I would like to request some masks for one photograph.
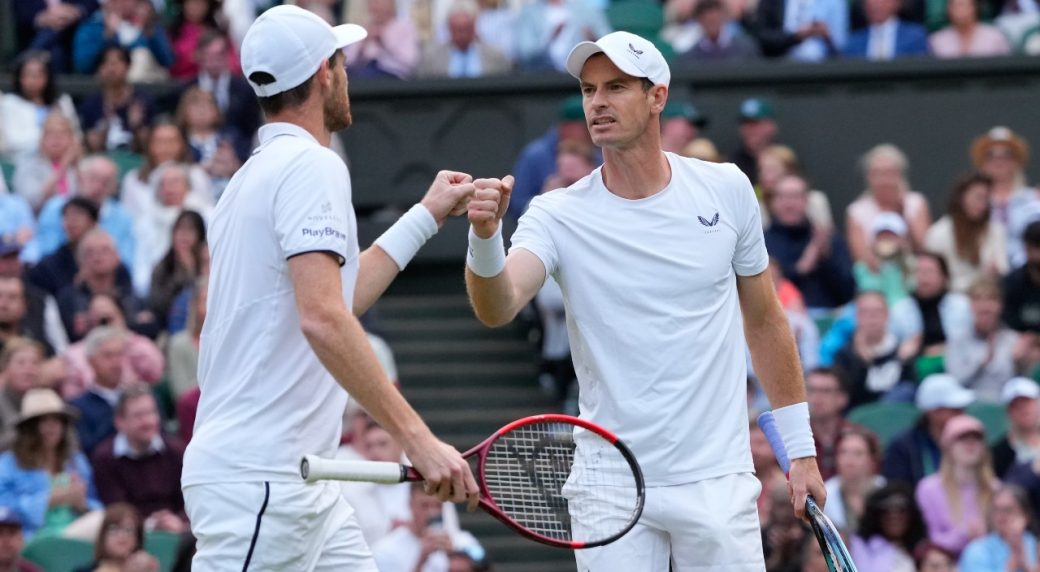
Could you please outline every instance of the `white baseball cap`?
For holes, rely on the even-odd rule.
[[[972,403],[975,399],[975,393],[965,388],[951,375],[943,373],[928,375],[919,385],[916,395],[916,407],[925,412],[943,408],[963,409]]]
[[[573,48],[566,61],[566,69],[573,77],[580,79],[582,69],[588,58],[598,53],[603,53],[623,72],[634,77],[647,78],[653,83],[668,86],[670,82],[670,70],[664,57],[654,44],[639,36],[629,32],[617,31],[606,35],[595,42],[583,41]]]
[[[900,237],[905,237],[908,231],[908,227],[903,217],[896,213],[892,212],[880,212],[874,219],[871,229],[873,234],[876,235],[884,231],[890,232]]]
[[[323,61],[329,59],[336,51],[365,38],[368,32],[362,27],[355,24],[346,24],[333,27],[313,13],[294,5],[279,5],[266,11],[255,20],[244,36],[241,47],[241,61],[243,72],[258,97],[269,97],[301,85],[317,71]],[[265,72],[274,77],[275,82],[262,85],[255,83],[249,78],[254,72]]]
[[[1040,388],[1034,380],[1024,377],[1016,377],[1007,381],[1002,388],[1001,399],[1004,405],[1008,405],[1017,398],[1024,398],[1035,399],[1040,398]]]

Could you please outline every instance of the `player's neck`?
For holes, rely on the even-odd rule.
[[[320,105],[304,104],[300,109],[286,109],[279,113],[268,116],[267,123],[281,122],[293,124],[303,129],[313,136],[322,146],[329,147],[331,143],[331,134],[325,124],[323,111]]]
[[[604,184],[610,192],[622,198],[633,200],[646,198],[663,190],[670,183],[672,175],[670,165],[658,142],[658,145],[640,145],[625,149],[603,148],[604,164],[602,171]]]

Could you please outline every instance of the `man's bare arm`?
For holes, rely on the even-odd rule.
[[[511,175],[501,179],[479,179],[474,182],[475,191],[468,205],[468,217],[471,224],[470,253],[465,273],[467,290],[477,318],[486,325],[493,327],[504,325],[512,321],[521,309],[536,295],[546,278],[546,270],[540,259],[532,253],[522,249],[512,252],[503,262],[504,248],[501,233],[501,220],[508,207],[514,180]],[[477,271],[471,266],[471,262],[477,265]]]
[[[772,279],[767,271],[751,277],[737,276],[738,293],[743,317],[745,336],[750,349],[755,371],[759,378],[772,406],[776,408],[806,401],[806,397],[802,371],[794,339],[785,314],[776,296]]]
[[[545,281],[545,269],[540,259],[528,250],[517,249],[508,256],[505,270],[496,276],[489,278],[480,277],[467,267],[465,277],[469,297],[477,318],[484,324],[491,327],[502,326],[512,321],[523,307],[532,300]]]
[[[463,501],[468,497],[472,506],[476,502],[478,490],[468,464],[454,448],[437,440],[419,416],[398,391],[386,378],[359,322],[347,309],[343,299],[340,270],[337,259],[327,253],[314,252],[293,256],[288,262],[302,331],[318,358],[340,384],[392,435],[399,440],[410,460],[425,478],[428,492],[444,500]]]
[[[795,343],[787,319],[776,295],[772,279],[767,271],[754,276],[737,276],[737,286],[744,323],[745,337],[749,346],[755,371],[765,391],[774,410],[806,401],[805,386]],[[826,493],[815,458],[810,456],[791,459],[789,491],[796,515],[804,518],[806,495],[811,494],[822,507],[826,501]]]

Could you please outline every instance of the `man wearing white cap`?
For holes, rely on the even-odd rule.
[[[1017,463],[1030,463],[1040,458],[1040,388],[1034,380],[1024,377],[1015,377],[1005,383],[1002,390],[1001,399],[1006,408],[1008,423],[1008,432],[992,447],[992,455],[994,470],[998,478],[1003,479],[1011,467]]]
[[[922,412],[918,421],[914,426],[894,438],[887,448],[882,464],[882,475],[890,482],[903,482],[914,486],[923,478],[938,471],[941,455],[939,445],[945,424],[952,418],[962,413],[976,398],[974,392],[961,386],[957,379],[946,373],[928,375],[918,386],[915,398],[916,407]]]
[[[350,506],[341,497],[338,484],[307,485],[299,478],[298,467],[303,454],[333,455],[339,440],[341,417],[349,393],[402,444],[412,463],[426,478],[426,490],[443,500],[476,502],[477,487],[466,461],[451,447],[437,440],[384,375],[356,317],[369,307],[456,205],[473,193],[467,174],[440,172],[426,196],[368,249],[359,253],[348,169],[328,147],[333,132],[349,127],[351,118],[342,48],[365,37],[365,30],[352,24],[333,28],[316,16],[295,6],[278,6],[256,19],[242,41],[242,67],[268,120],[259,132],[259,146],[230,182],[212,218],[210,241],[212,256],[208,316],[201,337],[199,367],[200,400],[193,438],[185,454],[182,482],[188,515],[199,547],[192,565],[205,571],[376,570]]]
[[[478,180],[468,213],[472,225],[466,277],[476,314],[487,326],[509,323],[551,275],[560,286],[565,299],[572,353],[580,386],[580,415],[613,430],[632,448],[643,469],[647,487],[646,507],[636,528],[612,545],[575,552],[579,571],[677,570],[761,571],[764,567],[756,504],[761,487],[752,472],[746,404],[745,339],[771,401],[791,458],[791,498],[800,515],[808,492],[823,502],[826,494],[818,470],[801,372],[794,342],[771,283],[756,197],[748,179],[732,164],[716,165],[662,151],[659,119],[667,99],[671,71],[653,43],[624,31],[575,46],[566,67],[580,82],[586,121],[594,143],[603,149],[604,165],[568,188],[537,196],[520,219],[507,259],[499,221],[508,204],[512,180]],[[574,505],[576,527],[587,517]]]

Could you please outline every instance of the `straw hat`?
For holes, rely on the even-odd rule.
[[[991,128],[987,133],[976,138],[971,147],[970,154],[975,167],[980,167],[984,162],[991,147],[1002,144],[1009,146],[1017,161],[1023,165],[1027,163],[1029,158],[1029,145],[1024,139],[1003,125]]]
[[[57,393],[50,389],[39,388],[29,390],[23,398],[20,413],[15,421],[16,425],[20,425],[32,419],[47,415],[57,414],[65,417],[67,421],[71,422],[78,418],[78,411],[74,408],[67,406]]]

